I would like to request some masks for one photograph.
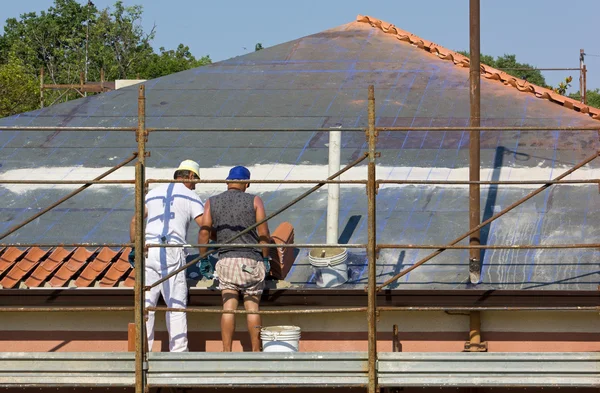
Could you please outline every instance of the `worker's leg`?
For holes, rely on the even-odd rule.
[[[146,330],[148,342],[148,351],[152,350],[154,338],[154,330],[155,312],[153,311],[149,311],[146,323]],[[145,307],[153,307],[157,304],[161,289],[159,285],[145,292]],[[150,285],[157,281],[160,277],[159,273],[154,269],[152,267],[152,261],[146,260],[145,279],[145,285]]]
[[[260,352],[260,340],[261,316],[258,314],[247,314],[247,325],[252,347],[252,352]],[[259,311],[259,305],[260,295],[252,295],[244,294],[244,306],[247,311]]]
[[[221,333],[223,345],[223,352],[232,352],[232,341],[235,328],[235,314],[227,313],[223,313],[221,319]],[[229,289],[222,290],[223,308],[225,310],[236,310],[238,306],[239,300],[238,302],[239,295],[237,291]]]
[[[186,312],[172,312],[170,311],[166,313],[166,322],[169,335],[169,348],[170,352],[188,352],[187,326],[187,316]],[[164,300],[168,308],[186,308],[188,292],[185,270],[178,273],[163,283],[161,288]],[[169,271],[174,267],[182,266],[185,261],[185,255],[181,249],[174,248],[166,249],[168,260],[171,264]],[[172,261],[179,260],[178,264]]]
[[[170,311],[166,313],[167,328],[169,335],[169,350],[172,352],[188,352],[187,326],[187,316],[186,312],[172,312]],[[163,297],[168,308],[186,308],[187,304],[187,296],[188,292],[187,283],[185,277],[185,271],[182,271],[162,284]]]

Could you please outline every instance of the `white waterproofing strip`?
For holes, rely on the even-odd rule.
[[[65,180],[91,180],[110,169],[110,167],[90,167],[76,166],[74,167],[46,167],[15,169],[10,169],[0,174],[0,180],[38,180],[42,179]],[[378,180],[439,180],[462,181],[469,179],[469,167],[451,168],[431,167],[401,167],[377,166],[376,176]],[[321,180],[328,178],[328,165],[302,165],[266,164],[249,166],[253,180]],[[549,180],[572,168],[562,165],[554,167],[521,167],[481,168],[481,180],[517,181],[530,180]],[[23,185],[12,185],[0,184],[0,186],[18,194],[39,189],[76,189],[81,185],[49,185],[45,184]],[[252,184],[250,192],[257,193],[288,189],[310,188],[315,184]],[[201,179],[222,180],[226,178],[230,167],[200,168]],[[574,180],[595,179],[600,176],[599,168],[583,167],[562,180]],[[146,179],[172,179],[175,168],[159,168],[147,167],[146,172]],[[341,180],[367,180],[367,167],[363,165],[352,168],[341,176]],[[134,180],[134,167],[130,166],[122,168],[108,176],[103,180]],[[211,193],[225,189],[225,184],[197,184],[196,192],[200,194]],[[132,187],[132,185],[97,184],[92,187],[96,191],[112,187]],[[534,185],[504,185],[500,187],[537,188],[541,184]],[[344,184],[341,188],[365,188],[360,184]],[[380,188],[405,187],[406,185],[385,184]],[[440,187],[465,188],[469,185],[440,185]],[[152,183],[151,188],[158,185]],[[586,184],[575,184],[579,186]]]

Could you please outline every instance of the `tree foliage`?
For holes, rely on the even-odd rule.
[[[534,69],[535,67],[527,63],[521,63],[516,60],[516,55],[512,54],[507,54],[494,58],[493,56],[481,54],[480,57],[480,62],[491,67],[502,70],[508,74],[527,81],[530,83],[543,87],[547,87],[547,85],[544,77],[540,71]],[[458,52],[468,57],[469,57],[469,52],[465,51]],[[526,68],[529,70],[514,70],[517,69],[521,69]]]
[[[146,79],[150,79],[186,70],[192,68],[203,66],[211,63],[211,60],[209,56],[204,56],[198,59],[195,58],[191,53],[188,46],[181,45],[180,43],[176,50],[167,50],[163,47],[159,48],[160,54],[153,53],[146,63],[146,67],[142,73]]]
[[[15,53],[8,53],[8,62],[0,65],[0,117],[2,117],[35,109],[39,103],[38,97],[39,87],[37,82],[33,76],[27,72],[27,68],[21,59],[19,59]]]
[[[600,89],[598,88],[597,88],[593,90],[586,90],[586,97],[587,105],[597,108],[600,108]],[[575,100],[580,101],[581,97],[581,95],[580,91],[575,92],[577,93],[573,93],[569,95],[569,97]]]
[[[39,71],[43,67],[45,71],[46,83],[61,84],[79,83],[81,72],[87,72],[87,80],[99,80],[101,69],[105,70],[105,80],[141,78],[150,79],[211,63],[210,57],[206,56],[196,59],[191,53],[188,46],[181,44],[174,50],[160,48],[157,54],[151,44],[156,34],[155,25],[148,31],[144,31],[142,24],[143,9],[141,5],[126,6],[119,0],[111,7],[99,9],[90,1],[82,5],[77,0],[54,0],[54,4],[47,10],[39,13],[31,12],[23,14],[18,18],[8,18],[5,23],[4,34],[0,35],[0,67],[17,67],[20,71],[17,75],[39,86]],[[24,100],[30,103],[32,96],[39,97],[39,88],[36,92],[26,88],[22,93],[33,94]],[[14,102],[14,111],[2,112],[2,115],[17,113],[24,107]],[[49,101],[58,96],[60,92],[49,92],[44,93]],[[74,94],[64,96],[66,99],[78,97]],[[3,84],[0,88],[4,91],[10,87]],[[20,59],[20,63],[15,63],[16,59]]]
[[[565,95],[568,89],[571,85],[572,80],[573,80],[572,76],[567,76],[564,81],[561,81],[557,87],[552,89],[557,93],[563,95]]]

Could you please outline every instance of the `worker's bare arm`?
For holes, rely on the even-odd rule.
[[[210,202],[211,201],[207,200],[204,209],[204,214],[198,218],[200,219],[199,225],[200,229],[198,235],[198,244],[208,244],[213,230],[212,225],[212,217],[210,207]],[[199,249],[200,255],[204,255],[207,251],[207,247],[200,247]]]
[[[257,226],[257,231],[259,238],[259,243],[264,244],[270,243],[270,235],[267,221]],[[254,206],[256,214],[256,222],[260,222],[266,218],[265,208],[262,200],[259,196],[255,196],[254,201]],[[262,251],[263,257],[268,257],[269,253],[269,248],[263,248]]]
[[[135,232],[136,218],[135,213],[131,219],[129,231],[130,233],[130,241],[132,244],[135,240]],[[147,218],[147,214],[148,214],[146,207],[144,213],[144,218]]]

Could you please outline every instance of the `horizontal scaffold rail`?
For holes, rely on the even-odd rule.
[[[553,127],[555,126],[490,126],[468,127],[455,126],[421,127],[400,126],[396,127],[375,127],[375,132],[402,131],[426,132],[431,131],[437,132],[442,131],[558,131],[599,131],[600,127],[590,126],[575,127],[571,126]],[[236,133],[245,132],[276,132],[280,133],[293,132],[328,132],[332,131],[355,132],[365,132],[366,127],[351,127],[345,128],[341,127],[319,128],[169,128],[147,127],[144,132],[232,132]],[[102,127],[84,126],[80,127],[72,126],[1,126],[0,131],[32,131],[36,132],[51,131],[72,131],[79,132],[84,131],[101,132],[105,131],[118,132],[127,132],[138,131],[138,127]]]
[[[454,249],[458,250],[471,249],[578,249],[583,249],[600,248],[600,243],[576,243],[562,244],[558,243],[556,244],[535,244],[493,245],[457,245],[435,244],[378,244],[375,249],[432,249],[436,250],[443,249]],[[305,248],[309,249],[328,248],[340,248],[357,249],[366,248],[368,244],[318,244],[314,243],[284,244],[269,244],[221,243],[195,244],[152,244],[148,243],[145,248],[178,248],[182,247],[191,248],[207,247],[216,249],[221,247],[236,248],[258,247],[265,248]]]
[[[340,387],[363,386],[367,383],[367,354],[363,352],[247,353],[210,353],[204,352],[170,353],[148,353],[148,387],[270,387],[319,386]],[[600,354],[588,352],[576,353],[400,353],[380,352],[377,364],[379,386],[384,387],[421,386],[442,387],[446,386],[481,387],[592,387],[600,384],[598,369]],[[129,352],[95,353],[20,353],[0,353],[0,387],[132,387],[134,383],[134,354]]]
[[[600,184],[600,179],[574,179],[572,180],[561,180],[557,181],[547,180],[509,180],[487,181],[451,180],[376,180],[376,184],[418,185],[468,185],[472,184],[487,185],[518,185],[551,184],[555,185],[566,184]],[[134,184],[135,180],[120,179],[110,180],[17,180],[6,180],[0,179],[0,184],[16,185],[39,184],[57,185],[62,184],[70,185],[85,184]],[[263,184],[355,184],[365,185],[369,182],[366,180],[307,180],[303,179],[293,180],[268,180],[245,180],[244,183]],[[162,183],[184,183],[207,184],[223,184],[232,183],[231,180],[212,179],[194,180],[156,179],[148,179],[145,184]]]
[[[421,131],[425,132],[430,131],[529,131],[599,131],[600,127],[590,126],[575,127],[569,126],[560,126],[556,127],[552,126],[490,126],[468,127],[453,126],[423,127],[400,126],[398,127],[375,127],[375,132],[384,131]],[[344,128],[340,127],[320,128],[257,128],[253,129],[233,128],[154,128],[150,127],[145,130],[148,132],[177,132],[181,131],[190,132],[277,132],[281,133],[290,132],[328,132],[332,131],[355,132],[365,132],[367,127],[358,127]]]
[[[104,127],[82,126],[83,127],[69,126],[58,127],[50,126],[0,126],[0,131],[26,131],[41,132],[46,131],[75,132],[80,132],[84,131],[99,132],[109,131],[112,132],[130,132],[137,131],[137,127]]]
[[[387,249],[430,249],[437,250],[442,249],[453,250],[480,249],[490,249],[494,250],[507,249],[511,250],[526,249],[593,249],[600,248],[600,243],[539,244],[469,245],[424,244],[382,244],[376,246],[376,250]],[[222,247],[235,248],[260,247],[263,248],[297,248],[308,249],[331,248],[364,249],[368,245],[363,243],[353,244],[326,244],[314,243],[266,244],[219,243],[197,244],[153,244],[149,243],[144,247],[149,248],[196,248],[201,247],[218,248]],[[17,247],[24,248],[37,247],[44,248],[65,247],[69,248],[82,247],[98,247],[119,248],[132,247],[134,243],[17,243],[0,243],[0,248]]]

